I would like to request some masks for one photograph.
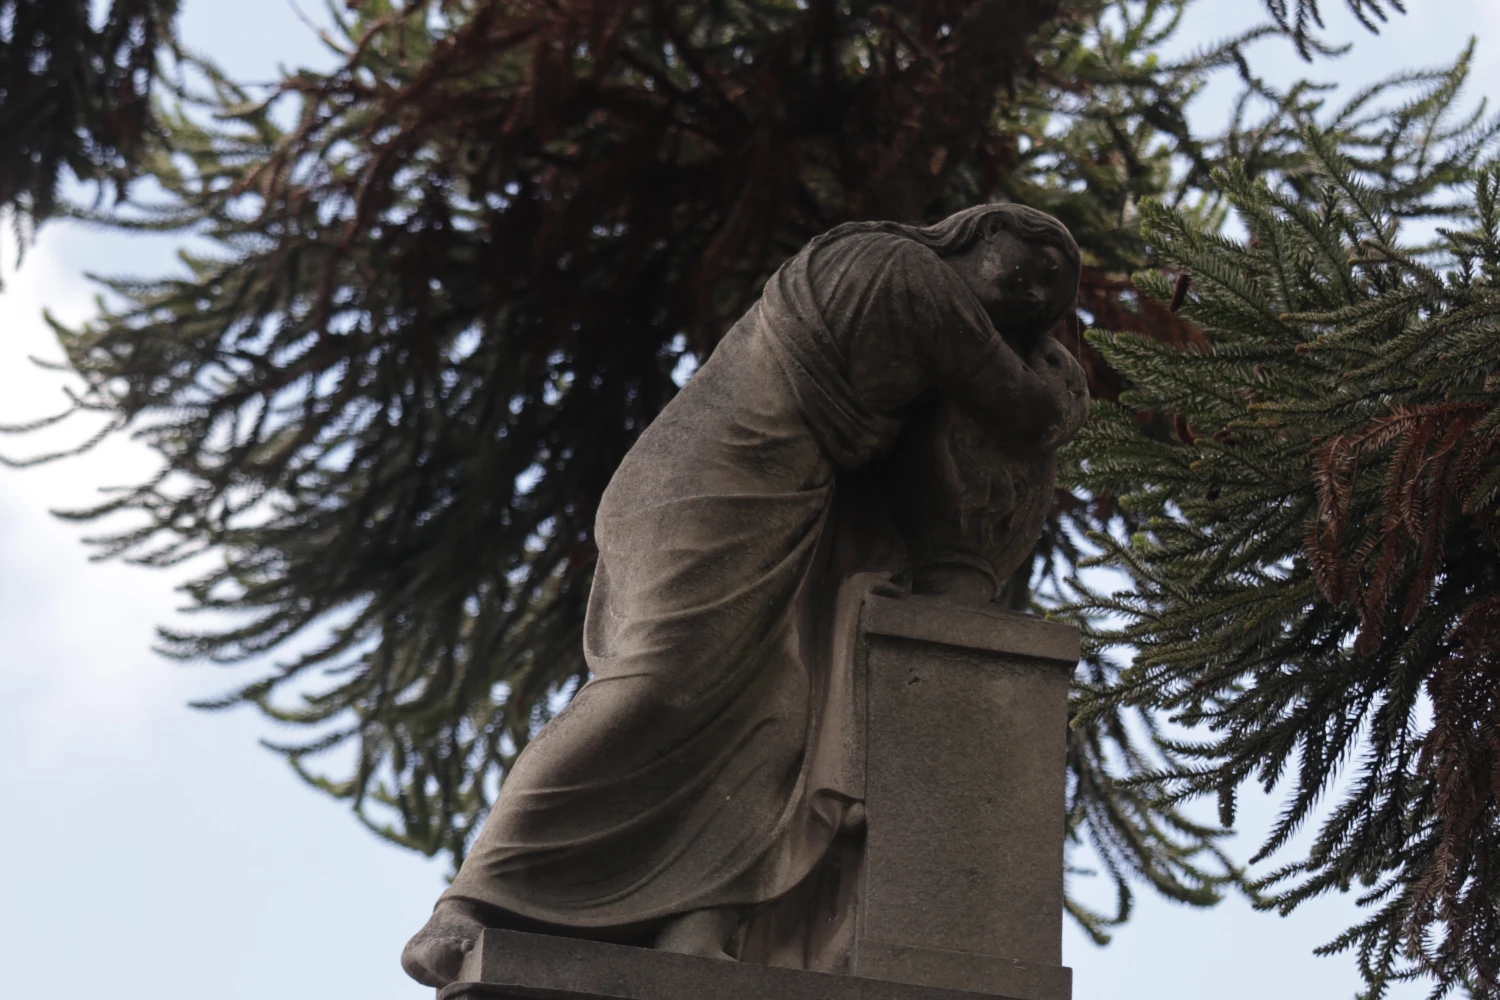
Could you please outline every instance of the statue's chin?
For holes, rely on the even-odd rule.
[[[997,592],[997,580],[992,568],[976,560],[932,562],[918,567],[913,571],[913,589],[914,593],[941,595],[965,602],[983,603],[991,601]]]

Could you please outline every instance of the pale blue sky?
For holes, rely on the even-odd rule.
[[[103,990],[119,1000],[242,1000],[359,997],[363,1000],[414,1000],[429,993],[404,978],[396,961],[403,940],[422,922],[443,882],[443,866],[379,842],[336,804],[305,787],[255,739],[275,733],[252,713],[206,714],[185,708],[188,700],[221,691],[246,673],[172,665],[149,653],[152,624],[170,619],[176,603],[170,575],[87,560],[78,529],[48,517],[48,508],[88,503],[98,486],[135,480],[151,459],[141,447],[117,440],[86,459],[23,473],[0,468],[0,808],[0,960],[8,996],[47,996],[60,988]],[[1286,919],[1252,912],[1237,899],[1206,913],[1141,896],[1134,921],[1101,951],[1069,928],[1064,945],[1079,1000],[1167,1000],[1353,996],[1358,981],[1349,958],[1315,959],[1310,950],[1347,926],[1354,904],[1330,899]],[[0,422],[36,417],[59,406],[63,381],[27,366],[27,355],[58,356],[39,314],[45,306],[69,321],[88,316],[93,294],[82,272],[151,273],[172,266],[169,245],[58,225],[46,230],[17,273],[13,243],[3,244],[6,290],[0,294]],[[1362,83],[1396,67],[1449,62],[1473,33],[1482,39],[1473,96],[1500,96],[1500,68],[1488,39],[1500,47],[1500,0],[1409,0],[1413,11],[1376,40],[1357,36],[1338,0],[1326,0],[1334,35],[1358,40],[1355,55],[1315,71],[1347,83]],[[322,62],[326,57],[284,0],[185,0],[183,31],[188,44],[216,58],[240,79],[267,80],[278,63]],[[1248,0],[1199,0],[1186,34],[1194,44],[1218,37],[1248,20],[1260,6]],[[1285,49],[1265,48],[1256,66],[1275,79],[1300,71]],[[1251,799],[1243,823],[1252,834],[1274,813],[1274,803]],[[1206,126],[1223,108],[1211,99],[1197,113]],[[1242,857],[1254,847],[1247,835],[1238,842]]]

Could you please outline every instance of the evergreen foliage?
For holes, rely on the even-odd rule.
[[[1133,532],[1095,532],[1104,553],[1096,561],[1128,572],[1132,590],[1106,597],[1076,582],[1096,647],[1131,646],[1134,661],[1092,690],[1089,711],[1131,705],[1168,711],[1178,728],[1159,735],[1172,766],[1136,779],[1174,803],[1196,796],[1216,797],[1224,825],[1234,822],[1236,791],[1248,780],[1285,793],[1285,805],[1256,860],[1285,855],[1301,827],[1318,826],[1306,851],[1256,883],[1262,906],[1287,912],[1314,896],[1359,885],[1366,917],[1322,950],[1354,952],[1373,998],[1400,980],[1429,977],[1437,997],[1462,988],[1475,997],[1500,997],[1500,334],[1500,170],[1481,161],[1500,120],[1451,116],[1463,67],[1430,80],[1417,99],[1369,119],[1376,132],[1308,130],[1309,170],[1254,178],[1232,163],[1217,178],[1246,233],[1236,240],[1205,229],[1197,218],[1158,203],[1143,207],[1145,236],[1165,272],[1142,273],[1136,283],[1205,335],[1186,347],[1129,332],[1095,332],[1090,339],[1130,385],[1117,404],[1105,403],[1076,446],[1078,482],[1089,491],[1113,494],[1136,521]],[[1403,243],[1402,223],[1437,215],[1448,223],[1431,247]],[[1160,434],[1150,414],[1167,415],[1176,433]]]
[[[513,756],[585,676],[580,637],[596,501],[625,450],[780,262],[814,234],[850,218],[927,219],[985,199],[1011,197],[1058,214],[1086,251],[1082,306],[1097,324],[1169,343],[1198,343],[1202,332],[1131,283],[1151,253],[1138,228],[1138,204],[1154,196],[1211,231],[1225,218],[1213,165],[1230,158],[1304,193],[1312,184],[1302,129],[1322,113],[1319,87],[1275,92],[1249,73],[1244,44],[1277,32],[1316,52],[1316,2],[1270,6],[1282,23],[1177,62],[1160,58],[1187,0],[963,1],[888,4],[782,0],[555,4],[370,0],[329,9],[344,65],[330,73],[297,72],[272,94],[252,93],[200,63],[201,87],[163,115],[142,163],[167,197],[92,220],[195,236],[178,277],[107,281],[116,306],[84,329],[57,332],[90,391],[76,405],[147,441],[165,459],[161,473],[71,517],[130,521],[97,539],[99,555],[163,567],[204,556],[187,596],[208,627],[163,632],[163,650],[184,660],[278,665],[208,707],[248,704],[310,735],[277,747],[303,777],[344,800],[376,832],[413,849],[461,858]],[[1238,877],[1215,843],[1222,832],[1194,822],[1152,788],[1117,781],[1185,759],[1158,742],[1154,705],[1098,700],[1070,742],[1069,836],[1101,861],[1117,892],[1113,912],[1096,912],[1070,894],[1069,911],[1097,938],[1129,914],[1132,881],[1202,906]],[[1054,524],[1006,597],[1016,606],[1047,598],[1080,555],[1071,538],[1120,514],[1107,491],[1060,495]],[[1428,178],[1433,164],[1388,119],[1355,109],[1329,127],[1386,172]],[[1194,136],[1183,111],[1211,73],[1238,73],[1247,94],[1225,135]],[[1112,400],[1124,382],[1085,345],[1077,322],[1058,333],[1083,354],[1096,397]],[[318,771],[318,753],[351,749],[355,767],[339,778]],[[1116,670],[1094,654],[1081,675],[1085,691],[1108,687]],[[1351,0],[1355,9],[1380,13],[1397,5]]]
[[[91,22],[89,0],[0,0],[0,137],[0,208],[15,211],[17,223],[44,219],[56,209],[59,183],[68,174],[85,181],[108,180],[121,185],[131,174],[153,124],[152,90],[157,78],[161,54],[174,48],[172,30],[180,0],[111,0],[98,26]]]
[[[1266,4],[1277,24],[1293,38],[1303,59],[1311,60],[1313,52],[1327,53],[1327,48],[1316,39],[1314,32],[1324,26],[1319,0],[1296,0],[1295,5],[1289,5],[1287,0],[1266,0]],[[1371,31],[1377,31],[1390,20],[1392,12],[1405,12],[1404,0],[1345,0],[1346,5],[1353,15]]]

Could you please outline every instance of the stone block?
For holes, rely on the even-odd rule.
[[[861,620],[866,701],[865,790],[869,834],[852,972],[859,976],[1022,997],[1026,1000],[1068,1000],[1072,973],[1061,965],[1067,694],[1080,649],[1077,629],[990,606],[922,596],[895,598],[867,597]]]

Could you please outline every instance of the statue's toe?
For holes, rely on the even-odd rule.
[[[483,924],[471,914],[457,906],[440,904],[428,922],[407,944],[401,956],[402,967],[411,978],[424,985],[437,988],[449,985],[458,979],[465,957],[474,947]]]
[[[457,980],[466,954],[473,948],[474,940],[449,936],[435,937],[420,933],[408,943],[403,951],[401,960],[403,968],[410,977],[423,985],[436,988],[447,986]]]

